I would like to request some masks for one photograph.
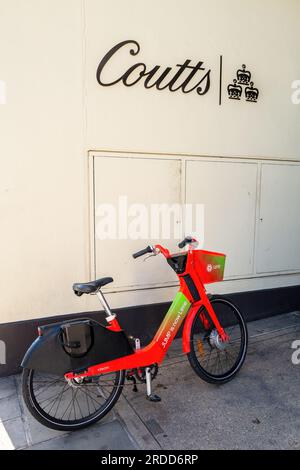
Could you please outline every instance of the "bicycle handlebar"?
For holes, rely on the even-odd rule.
[[[148,253],[152,253],[155,254],[162,253],[167,259],[170,255],[170,254],[169,250],[165,248],[160,245],[150,246],[150,245],[145,248],[133,254],[133,258],[137,258],[144,255]],[[179,243],[178,242],[178,247],[180,248],[184,248],[185,246],[189,244],[197,246],[198,244],[197,240],[191,236],[187,236],[186,238]]]
[[[192,244],[190,243],[196,242],[196,239],[195,239],[190,236],[185,237],[182,241],[178,243],[178,247],[180,248],[184,248],[187,244]]]
[[[137,258],[144,255],[148,253],[152,253],[153,251],[153,247],[151,247],[150,245],[148,246],[144,249],[137,252],[132,255],[134,257],[132,258]]]

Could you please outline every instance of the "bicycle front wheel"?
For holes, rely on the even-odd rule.
[[[229,341],[223,342],[220,338],[215,327],[212,322],[208,313],[203,306],[195,317],[191,328],[189,361],[196,374],[208,383],[221,384],[227,382],[233,378],[241,368],[246,356],[248,339],[247,327],[242,315],[238,308],[230,301],[224,298],[216,298],[211,301],[214,311],[221,325],[229,337]],[[204,323],[201,317],[207,319]]]
[[[125,378],[125,371],[120,371],[108,374],[80,379],[73,379],[69,382],[62,376],[58,376],[29,369],[24,369],[22,379],[22,390],[25,403],[31,414],[42,424],[50,428],[63,431],[72,431],[81,429],[94,423],[104,417],[111,409],[117,401],[122,391]]]

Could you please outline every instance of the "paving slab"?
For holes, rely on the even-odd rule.
[[[291,359],[291,344],[294,339],[300,339],[300,330],[297,326],[284,330],[284,320],[276,337],[269,328],[270,335],[249,343],[249,352],[245,363],[239,374],[230,382],[221,386],[209,385],[196,376],[185,357],[173,355],[166,367],[161,367],[155,384],[155,392],[161,396],[162,402],[152,404],[145,399],[144,390],[135,393],[126,387],[125,394],[128,402],[143,421],[163,449],[297,449],[300,444],[300,403],[299,399],[300,377],[300,366],[293,365]],[[178,345],[180,340],[176,340],[175,353],[180,351]],[[265,324],[263,332],[268,328]]]
[[[0,379],[0,400],[3,398],[5,398],[16,394],[15,380],[13,376],[9,376],[11,377],[4,377]]]
[[[83,449],[88,450],[133,450],[137,449],[137,446],[124,427],[118,420],[116,420],[103,424],[95,425],[85,429],[86,430],[79,431],[38,444],[28,447],[29,450],[79,450]]]
[[[17,449],[26,448],[28,444],[22,418],[18,416],[18,418],[8,420],[0,424],[0,450],[13,450]]]
[[[23,425],[27,440],[28,445],[32,445],[58,437],[60,437],[67,433],[53,430],[44,426],[35,419],[28,411],[23,399],[21,391],[21,374],[17,375],[19,376],[15,376],[15,379],[17,394],[22,414]]]
[[[154,449],[300,449],[300,365],[293,365],[291,359],[293,351],[291,344],[296,339],[300,339],[300,314],[296,312],[256,321],[248,324],[250,335],[248,354],[243,368],[234,380],[222,386],[209,385],[196,376],[182,352],[181,339],[174,341],[154,383],[155,392],[163,398],[161,403],[151,403],[145,399],[145,386],[140,384],[138,393],[134,393],[128,382],[116,407],[100,422],[84,430],[71,433],[64,433],[48,429],[36,421],[28,412],[21,397],[20,376],[0,378],[0,449],[17,449],[21,448],[40,449]]]
[[[120,398],[115,407],[116,413],[118,418],[121,422],[125,424],[128,431],[134,438],[139,448],[145,450],[157,450],[161,449],[161,447],[155,436],[148,426],[127,399],[125,392]]]
[[[297,311],[289,313],[266,318],[264,319],[253,321],[248,323],[248,331],[252,341],[254,340],[261,339],[265,336],[271,337],[274,336],[278,336],[282,333],[284,334],[288,331],[293,331],[296,329],[300,328],[300,312]]]
[[[44,426],[40,423],[31,415],[26,406],[23,399],[21,392],[21,375],[15,377],[20,405],[21,406],[23,422],[28,443],[28,445],[33,446],[40,443],[61,437],[68,434],[68,432],[57,431]],[[115,413],[113,409],[112,412],[107,414],[101,421],[102,424],[107,423],[115,419]]]
[[[5,398],[1,398],[0,401],[0,421],[4,422],[10,419],[16,418],[21,416],[21,410],[19,400],[17,395],[15,391],[14,395],[11,395]]]

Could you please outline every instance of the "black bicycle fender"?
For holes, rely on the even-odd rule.
[[[62,346],[60,339],[60,334],[61,324],[57,324],[43,331],[43,335],[38,337],[31,345],[25,354],[21,364],[21,367],[59,375],[63,375],[71,370],[71,358],[65,351]]]
[[[102,363],[132,354],[133,350],[124,331],[112,331],[95,321],[89,319],[93,334],[93,345],[87,353],[80,357],[74,357],[67,353],[62,343],[61,330],[62,325],[71,322],[55,323],[41,327],[41,335],[31,344],[22,361],[21,366],[25,368],[61,376],[69,372],[81,372],[94,365]],[[87,319],[80,319],[85,321]]]

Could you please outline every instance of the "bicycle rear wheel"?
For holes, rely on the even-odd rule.
[[[248,340],[247,326],[240,311],[232,302],[224,298],[216,298],[211,301],[212,306],[220,323],[229,337],[229,342],[222,342],[204,306],[200,310],[196,315],[191,328],[189,361],[192,367],[199,377],[210,383],[219,384],[227,382],[233,378],[241,368],[246,356]],[[204,315],[207,320],[207,324],[205,328],[200,315]]]
[[[62,376],[58,376],[29,369],[24,369],[22,377],[22,390],[25,403],[31,414],[42,424],[52,429],[64,431],[72,431],[80,429],[90,425],[103,418],[111,409],[117,401],[122,391],[125,378],[125,371],[120,371],[108,374],[80,379],[73,379],[69,382]]]

